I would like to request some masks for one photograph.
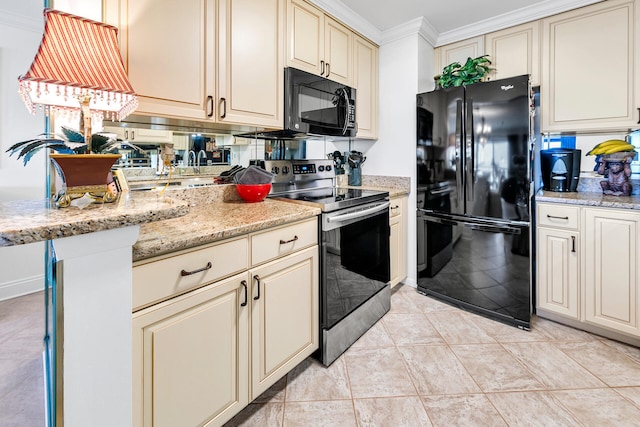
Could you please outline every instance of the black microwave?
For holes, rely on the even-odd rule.
[[[357,131],[356,116],[356,90],[350,87],[316,75],[289,67],[285,71],[285,92],[284,107],[285,121],[284,125],[285,131],[310,135],[321,135],[354,137]]]

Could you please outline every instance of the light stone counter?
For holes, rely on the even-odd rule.
[[[370,175],[362,175],[362,186],[347,186],[347,188],[380,190],[384,191],[388,191],[391,198],[399,196],[408,195],[410,192],[410,177],[404,177],[382,176]]]
[[[187,203],[150,193],[131,193],[127,196],[121,196],[115,203],[92,204],[82,209],[73,206],[59,209],[50,206],[48,200],[27,200],[7,202],[0,204],[0,246],[10,246],[62,238],[146,223],[178,217],[186,214],[189,208]]]
[[[540,190],[536,196],[536,201],[590,206],[629,209],[640,209],[640,196],[636,195],[628,196],[619,196],[605,195],[600,192],[554,192]]]
[[[183,217],[141,225],[139,240],[133,245],[133,260],[135,261],[200,245],[319,215],[321,212],[319,208],[286,201],[269,199],[256,203],[246,203],[239,198],[233,185],[221,185],[195,188],[179,189],[168,188],[165,192],[165,196],[189,202],[190,212]]]

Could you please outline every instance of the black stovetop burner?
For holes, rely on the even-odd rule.
[[[360,189],[337,187],[325,187],[319,188],[297,190],[276,194],[269,195],[271,197],[278,197],[315,204],[319,206],[323,212],[329,212],[384,199],[389,196],[389,192],[374,190]]]

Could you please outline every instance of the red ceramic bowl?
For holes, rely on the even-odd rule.
[[[260,202],[264,200],[268,194],[271,189],[271,183],[266,184],[257,184],[253,185],[247,184],[236,184],[236,191],[245,202]]]

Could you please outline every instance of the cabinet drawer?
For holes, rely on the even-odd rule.
[[[538,206],[538,212],[537,225],[542,226],[550,226],[577,230],[579,222],[579,207],[575,206],[570,206],[562,204],[546,204],[540,203]]]
[[[402,216],[404,209],[403,202],[403,198],[398,197],[400,198],[394,198],[390,200],[389,216],[390,218]]]
[[[263,232],[255,233],[251,238],[251,264],[254,266],[262,263],[299,250],[317,244],[318,240],[318,236],[317,217],[312,219]]]
[[[171,257],[135,264],[133,268],[133,281],[132,304],[134,311],[140,308],[185,292],[213,281],[248,269],[248,237],[223,242],[195,250],[182,252],[177,255]]]

